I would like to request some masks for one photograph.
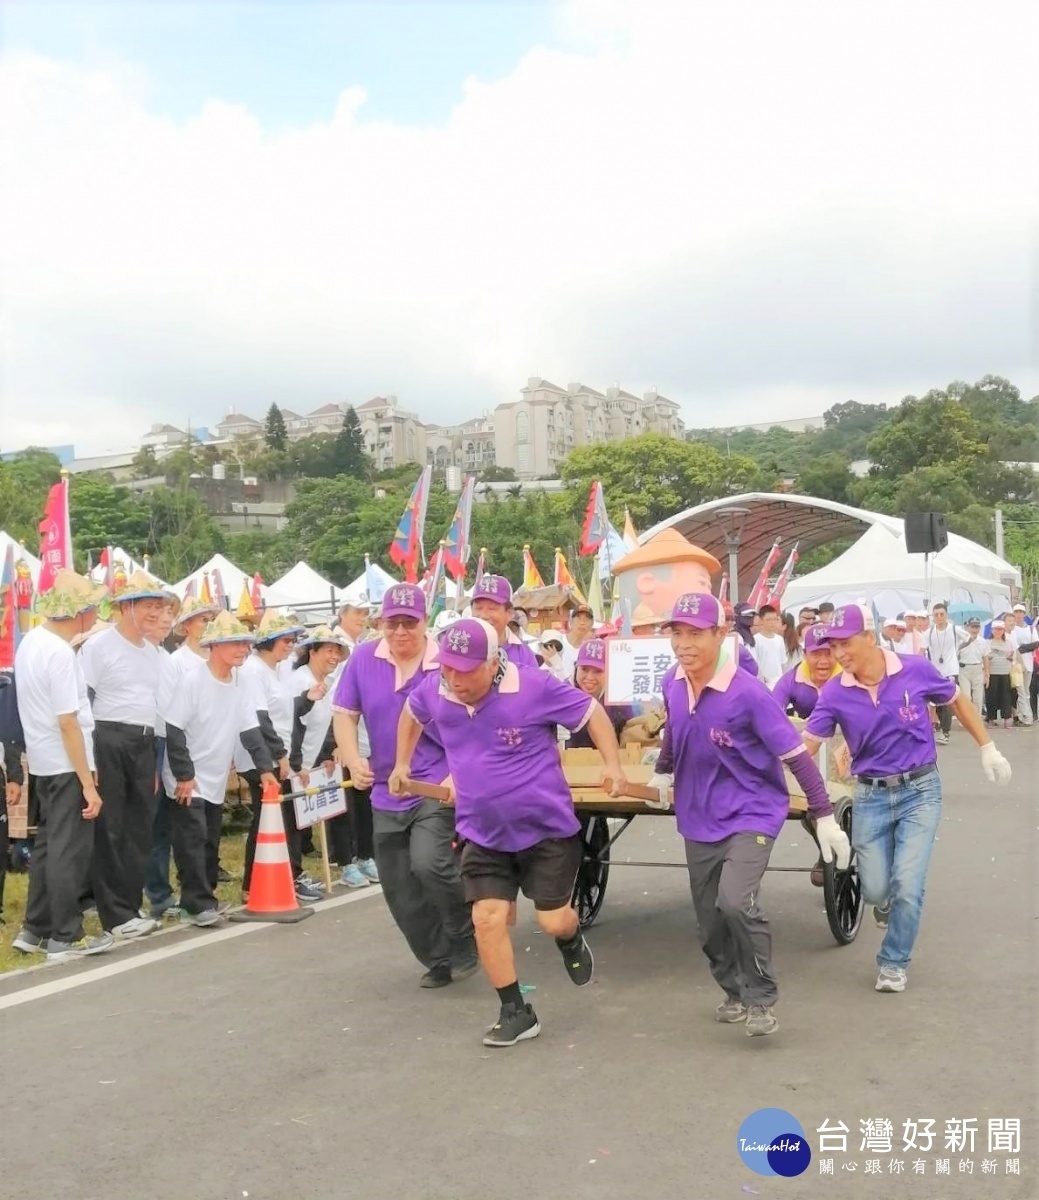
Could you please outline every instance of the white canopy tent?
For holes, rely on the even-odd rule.
[[[925,561],[923,554],[909,554],[905,548],[904,536],[877,522],[848,550],[826,566],[790,582],[783,597],[783,606],[788,611],[828,601],[836,605],[865,601],[874,605],[882,616],[890,616],[907,609],[922,608],[942,599],[950,604],[974,604],[994,613],[1010,608],[1011,598],[1007,585],[991,578],[990,570],[959,561],[952,545]]]
[[[369,564],[365,571],[343,590],[340,597],[340,604],[352,602],[379,604],[388,588],[399,582],[392,576],[377,564]]]
[[[121,569],[128,577],[138,570],[146,570],[144,564],[136,561],[122,548],[117,547],[112,550],[113,568]],[[105,581],[107,570],[105,565],[99,563],[90,571],[90,578],[97,584]]]
[[[204,575],[209,574],[211,591],[213,587],[213,572],[218,571],[227,599],[232,610],[236,608],[244,586],[252,583],[252,576],[246,574],[224,556],[218,553],[195,572],[173,585],[173,589],[182,600],[193,581],[194,583],[194,595],[200,595]],[[265,600],[267,588],[261,586],[261,598]]]
[[[34,589],[37,584],[42,563],[39,559],[28,551],[5,531],[0,531],[0,571],[2,569],[9,547],[13,548],[13,558],[16,565],[20,559],[28,566]]]
[[[286,607],[315,606],[324,604],[332,610],[338,607],[342,592],[307,564],[300,561],[283,576],[267,587],[264,598],[267,607]]]

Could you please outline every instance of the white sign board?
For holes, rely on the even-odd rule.
[[[309,783],[305,786],[297,775],[292,777],[292,791],[308,793],[294,796],[293,800],[297,829],[303,829],[347,812],[346,792],[342,785],[342,768],[337,765],[332,773],[317,768],[309,772]]]
[[[606,705],[628,705],[641,702],[661,702],[663,677],[676,662],[669,637],[635,638],[611,638],[606,638],[607,660],[605,691],[603,699]],[[725,653],[738,662],[739,644],[738,635],[733,634],[725,639]]]
[[[663,677],[676,661],[669,637],[635,638],[606,638],[607,656],[604,703],[608,705],[629,705],[633,703],[661,701]]]

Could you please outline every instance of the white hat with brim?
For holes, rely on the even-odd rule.
[[[218,644],[237,642],[252,644],[255,640],[253,632],[241,621],[228,611],[221,611],[207,626],[200,641],[200,646],[210,646]]]
[[[210,618],[214,617],[223,610],[221,605],[213,601],[204,601],[197,597],[189,597],[183,603],[174,623],[174,629],[193,618],[203,616]]]
[[[56,574],[53,586],[39,595],[37,602],[38,611],[43,617],[54,620],[71,620],[82,614],[98,608],[108,592],[104,584],[97,584],[69,569],[63,567]]]

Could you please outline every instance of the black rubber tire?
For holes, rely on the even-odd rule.
[[[853,851],[848,869],[844,871],[837,870],[833,862],[824,863],[823,893],[828,922],[834,938],[841,945],[850,944],[855,938],[861,926],[864,909],[854,853]],[[839,802],[835,808],[835,819],[851,840],[852,832],[852,802],[846,799]]]
[[[586,820],[580,833],[584,852],[573,890],[572,903],[577,912],[582,929],[587,929],[593,924],[603,904],[609,876],[609,829],[607,818],[593,815]]]

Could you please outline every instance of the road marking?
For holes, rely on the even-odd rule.
[[[71,990],[101,980],[239,937],[275,927],[275,923],[254,922],[229,925],[213,932],[163,948],[157,948],[121,961],[106,961],[107,955],[96,956],[97,965],[88,970],[20,990],[0,998],[0,1011]],[[309,907],[319,912],[335,908],[382,894],[381,887],[374,886],[317,902]],[[36,969],[46,969],[45,963]]]

